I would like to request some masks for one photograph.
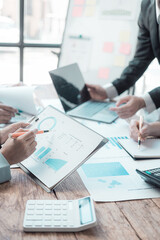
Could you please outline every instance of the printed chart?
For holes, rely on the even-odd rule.
[[[42,134],[36,135],[37,144],[35,152],[27,159],[23,161],[23,165],[28,169],[36,176],[45,184],[49,187],[51,187],[62,179],[81,164],[95,149],[100,144],[103,139],[103,137],[99,135],[58,111],[50,106],[48,106],[44,111],[39,114],[39,118],[32,122],[32,128],[37,128],[40,130],[50,130],[49,132]]]

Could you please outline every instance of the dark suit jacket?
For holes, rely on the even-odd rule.
[[[113,85],[117,88],[118,94],[120,94],[134,85],[136,81],[140,78],[154,58],[157,58],[160,64],[160,42],[156,15],[156,11],[155,0],[143,0],[141,6],[141,10],[138,22],[139,28],[138,38],[137,42],[136,51],[133,59],[125,69],[122,74],[120,78],[113,81]],[[151,97],[157,108],[159,108],[160,106],[160,87],[158,87],[149,92],[149,93]]]

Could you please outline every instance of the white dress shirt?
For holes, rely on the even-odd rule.
[[[146,94],[142,96],[145,102],[146,106],[145,110],[149,113],[155,110],[156,108],[156,107],[152,99],[149,94],[150,93],[146,93]],[[108,83],[110,84],[106,84],[104,87],[106,91],[108,98],[111,99],[116,98],[114,97],[118,96],[118,93],[116,89],[113,85],[112,83]],[[156,10],[157,22],[158,22],[160,15],[160,10],[157,3],[157,0],[155,0],[156,4]]]

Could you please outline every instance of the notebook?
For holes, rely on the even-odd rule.
[[[49,72],[51,78],[56,90],[65,112],[69,115],[75,117],[96,121],[107,123],[111,123],[117,119],[118,115],[114,112],[109,110],[110,107],[114,107],[115,103],[114,102],[106,101],[95,101],[91,100],[90,95],[86,86],[81,72],[79,68],[78,64],[74,63],[75,64],[68,65]]]
[[[121,139],[117,141],[120,143],[120,144],[129,155],[136,160],[145,159],[156,159],[160,158],[160,139],[156,139],[150,138],[151,139],[146,139],[145,141],[141,143],[140,148],[138,148],[138,143],[131,139]]]
[[[108,141],[107,139],[88,128],[61,112],[57,110],[51,106],[47,106],[42,112],[38,114],[37,118],[33,119],[30,126],[31,129],[37,128],[39,130],[49,130],[49,132],[42,134],[36,135],[37,145],[36,150],[30,157],[19,163],[19,166],[28,174],[42,187],[49,192],[58,184],[67,177],[81,165],[97,151]]]

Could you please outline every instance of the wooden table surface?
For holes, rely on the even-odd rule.
[[[160,240],[160,199],[152,199],[105,203],[95,203],[95,207],[97,220],[97,227],[77,233],[27,233],[23,232],[23,221],[26,202],[30,199],[58,199],[62,200],[69,199],[75,199],[87,196],[89,194],[79,176],[77,171],[57,186],[54,193],[47,193],[20,169],[11,169],[12,178],[11,181],[0,185],[0,240],[33,240],[77,240],[115,240],[138,240],[142,239],[155,240]],[[56,97],[55,91],[51,85],[39,88],[36,93],[39,99],[46,97],[46,91],[47,93],[47,98],[51,98]]]
[[[76,171],[55,189],[55,193],[47,193],[20,169],[11,169],[12,177],[11,181],[0,185],[0,240],[11,240],[13,239],[17,240],[21,239],[28,240],[46,240],[44,239],[65,240],[92,240],[96,239],[98,240],[109,239],[122,240],[147,239],[151,240],[156,239],[156,240],[160,239],[160,199],[154,199],[118,202],[106,203],[95,203],[96,214],[97,218],[97,227],[77,233],[27,233],[23,232],[23,222],[25,207],[27,200],[32,199],[75,199],[87,196],[89,194]]]

